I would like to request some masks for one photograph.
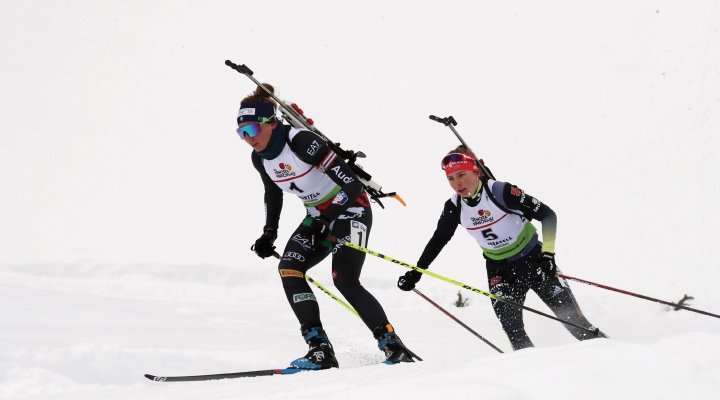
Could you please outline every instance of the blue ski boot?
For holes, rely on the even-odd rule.
[[[405,346],[399,337],[395,332],[391,324],[385,323],[377,327],[372,333],[378,342],[378,348],[385,353],[386,361],[383,362],[390,365],[405,362],[415,362],[414,358],[422,362],[422,359],[416,355]]]
[[[301,331],[306,342],[309,346],[309,352],[303,357],[292,361],[289,368],[293,368],[309,370],[320,370],[340,367],[334,353],[334,351],[325,331],[320,327],[301,327]]]

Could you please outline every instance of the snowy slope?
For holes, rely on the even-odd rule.
[[[299,375],[183,384],[149,382],[142,374],[202,374],[282,367],[305,351],[295,319],[287,305],[271,260],[260,260],[248,250],[262,228],[262,186],[249,161],[250,149],[233,133],[238,101],[254,89],[250,81],[223,65],[226,59],[249,66],[260,81],[272,83],[283,98],[296,101],[333,140],[370,155],[363,163],[386,191],[397,191],[408,203],[406,209],[390,199],[376,209],[370,248],[415,264],[450,192],[438,167],[440,157],[458,143],[449,129],[426,118],[430,114],[456,117],[460,133],[500,179],[515,183],[551,206],[559,214],[558,264],[569,275],[671,301],[692,295],[692,307],[720,314],[716,254],[720,217],[714,210],[720,176],[720,2],[707,0],[685,5],[667,1],[580,3],[570,1],[481,3],[473,2],[366,2],[350,5],[329,1],[183,2],[5,2],[0,4],[0,105],[4,111],[0,124],[0,398],[85,399],[365,398],[372,396],[433,398],[554,399],[716,398],[720,384],[720,320],[571,282],[585,315],[613,339],[578,343],[556,322],[526,313],[526,327],[537,348],[500,355],[419,297],[394,288],[403,268],[369,256],[363,272],[363,284],[380,299],[402,338],[426,362],[392,367],[376,365],[383,358],[360,320],[318,292],[324,324],[338,352],[341,370]],[[511,350],[486,298],[468,292],[470,307],[455,308],[458,288],[426,276],[418,288],[504,351]],[[480,288],[487,288],[482,259],[471,238],[459,232],[431,268],[436,272]],[[303,214],[302,206],[288,197],[281,223],[281,244]],[[332,289],[328,261],[311,270],[310,276]],[[536,296],[530,294],[526,305],[547,312]]]
[[[526,318],[529,331],[539,347],[515,353],[499,354],[414,294],[404,294],[372,278],[368,283],[386,306],[401,336],[426,362],[392,367],[377,365],[383,358],[360,320],[325,296],[320,297],[327,328],[337,349],[341,370],[297,375],[196,383],[158,383],[144,380],[143,374],[204,374],[281,367],[305,351],[293,317],[273,277],[262,278],[262,270],[242,271],[233,268],[205,267],[207,274],[223,279],[202,278],[188,268],[145,266],[141,269],[98,266],[91,269],[66,268],[53,274],[41,267],[7,271],[2,274],[3,351],[0,355],[3,383],[0,395],[11,399],[30,394],[52,399],[137,398],[157,399],[236,398],[240,392],[243,398],[364,398],[374,395],[475,398],[479,394],[506,399],[595,398],[676,398],[686,396],[713,398],[720,382],[717,360],[720,344],[716,321],[689,313],[674,313],[650,303],[641,303],[576,288],[587,315],[615,338],[577,343],[561,327],[530,314]],[[443,285],[427,282],[424,292],[507,353],[509,348],[485,299],[471,297],[469,308],[452,308],[452,292]]]

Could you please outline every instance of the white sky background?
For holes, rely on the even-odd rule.
[[[386,191],[397,191],[409,206],[387,199],[385,211],[376,206],[370,248],[414,264],[433,231],[444,201],[452,194],[438,166],[443,155],[458,144],[449,129],[428,119],[428,115],[455,116],[458,130],[500,180],[513,182],[552,207],[558,214],[557,262],[566,274],[676,301],[685,293],[695,295],[698,309],[719,309],[717,262],[720,215],[715,210],[720,168],[720,1],[677,2],[644,0],[631,2],[426,2],[236,1],[4,2],[0,8],[0,267],[50,276],[67,274],[68,269],[139,268],[273,268],[248,250],[263,228],[262,185],[249,160],[250,148],[234,133],[238,101],[254,89],[252,82],[224,65],[226,59],[252,68],[257,79],[273,84],[281,98],[296,101],[332,140],[369,155],[362,163]],[[483,261],[471,238],[460,231],[432,267],[439,273],[486,288]],[[375,285],[392,289],[400,272],[373,259],[362,272]],[[298,200],[286,195],[279,242],[284,242],[304,212]],[[319,279],[329,277],[327,265],[312,274]]]
[[[240,99],[254,89],[251,81],[223,65],[226,58],[249,66],[260,80],[275,84],[281,96],[299,103],[331,139],[369,154],[365,166],[388,191],[398,191],[410,205],[405,210],[390,202],[388,211],[376,211],[375,238],[396,238],[412,230],[423,234],[405,241],[425,241],[449,192],[437,164],[443,153],[458,143],[448,129],[427,119],[428,114],[456,116],[459,131],[500,177],[524,188],[557,210],[559,217],[559,262],[588,263],[593,270],[612,257],[623,271],[648,258],[669,267],[707,252],[718,233],[718,217],[708,209],[717,190],[712,184],[720,172],[717,138],[720,77],[718,71],[718,2],[695,2],[692,7],[649,1],[630,6],[622,2],[578,6],[574,2],[485,4],[461,2],[441,6],[438,2],[344,4],[271,2],[262,7],[235,2],[194,3],[134,2],[56,4],[52,2],[2,4],[2,105],[4,112],[0,152],[2,263],[87,262],[237,263],[248,258],[249,245],[262,225],[260,183],[248,160],[249,148],[233,134],[235,113]],[[417,258],[423,243],[407,247],[411,258]],[[286,217],[281,236],[296,223]],[[667,255],[659,250],[670,246],[680,251]],[[298,205],[288,201],[287,210],[302,212]]]

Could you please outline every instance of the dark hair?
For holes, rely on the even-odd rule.
[[[254,92],[246,97],[241,101],[241,104],[246,103],[268,103],[274,106],[272,107],[277,107],[277,104],[268,93],[259,86],[258,86]],[[274,94],[274,88],[272,85],[265,83],[261,84]]]

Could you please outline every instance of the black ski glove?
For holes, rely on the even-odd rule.
[[[324,217],[320,216],[313,219],[309,226],[303,226],[300,230],[301,235],[310,239],[311,246],[315,249],[321,249],[325,247],[321,243],[326,240],[329,233],[330,233],[329,223]]]
[[[555,262],[555,254],[548,252],[543,252],[540,257],[536,264],[539,268],[538,273],[544,273],[543,281],[550,277],[555,277],[557,273],[557,266]]]
[[[265,258],[273,256],[276,248],[273,244],[277,237],[277,232],[273,229],[267,229],[262,235],[261,237],[257,239],[255,243],[251,248],[260,258]]]
[[[401,290],[406,291],[410,291],[415,288],[415,286],[421,278],[423,274],[417,271],[413,270],[407,272],[403,275],[399,277],[397,285]]]

